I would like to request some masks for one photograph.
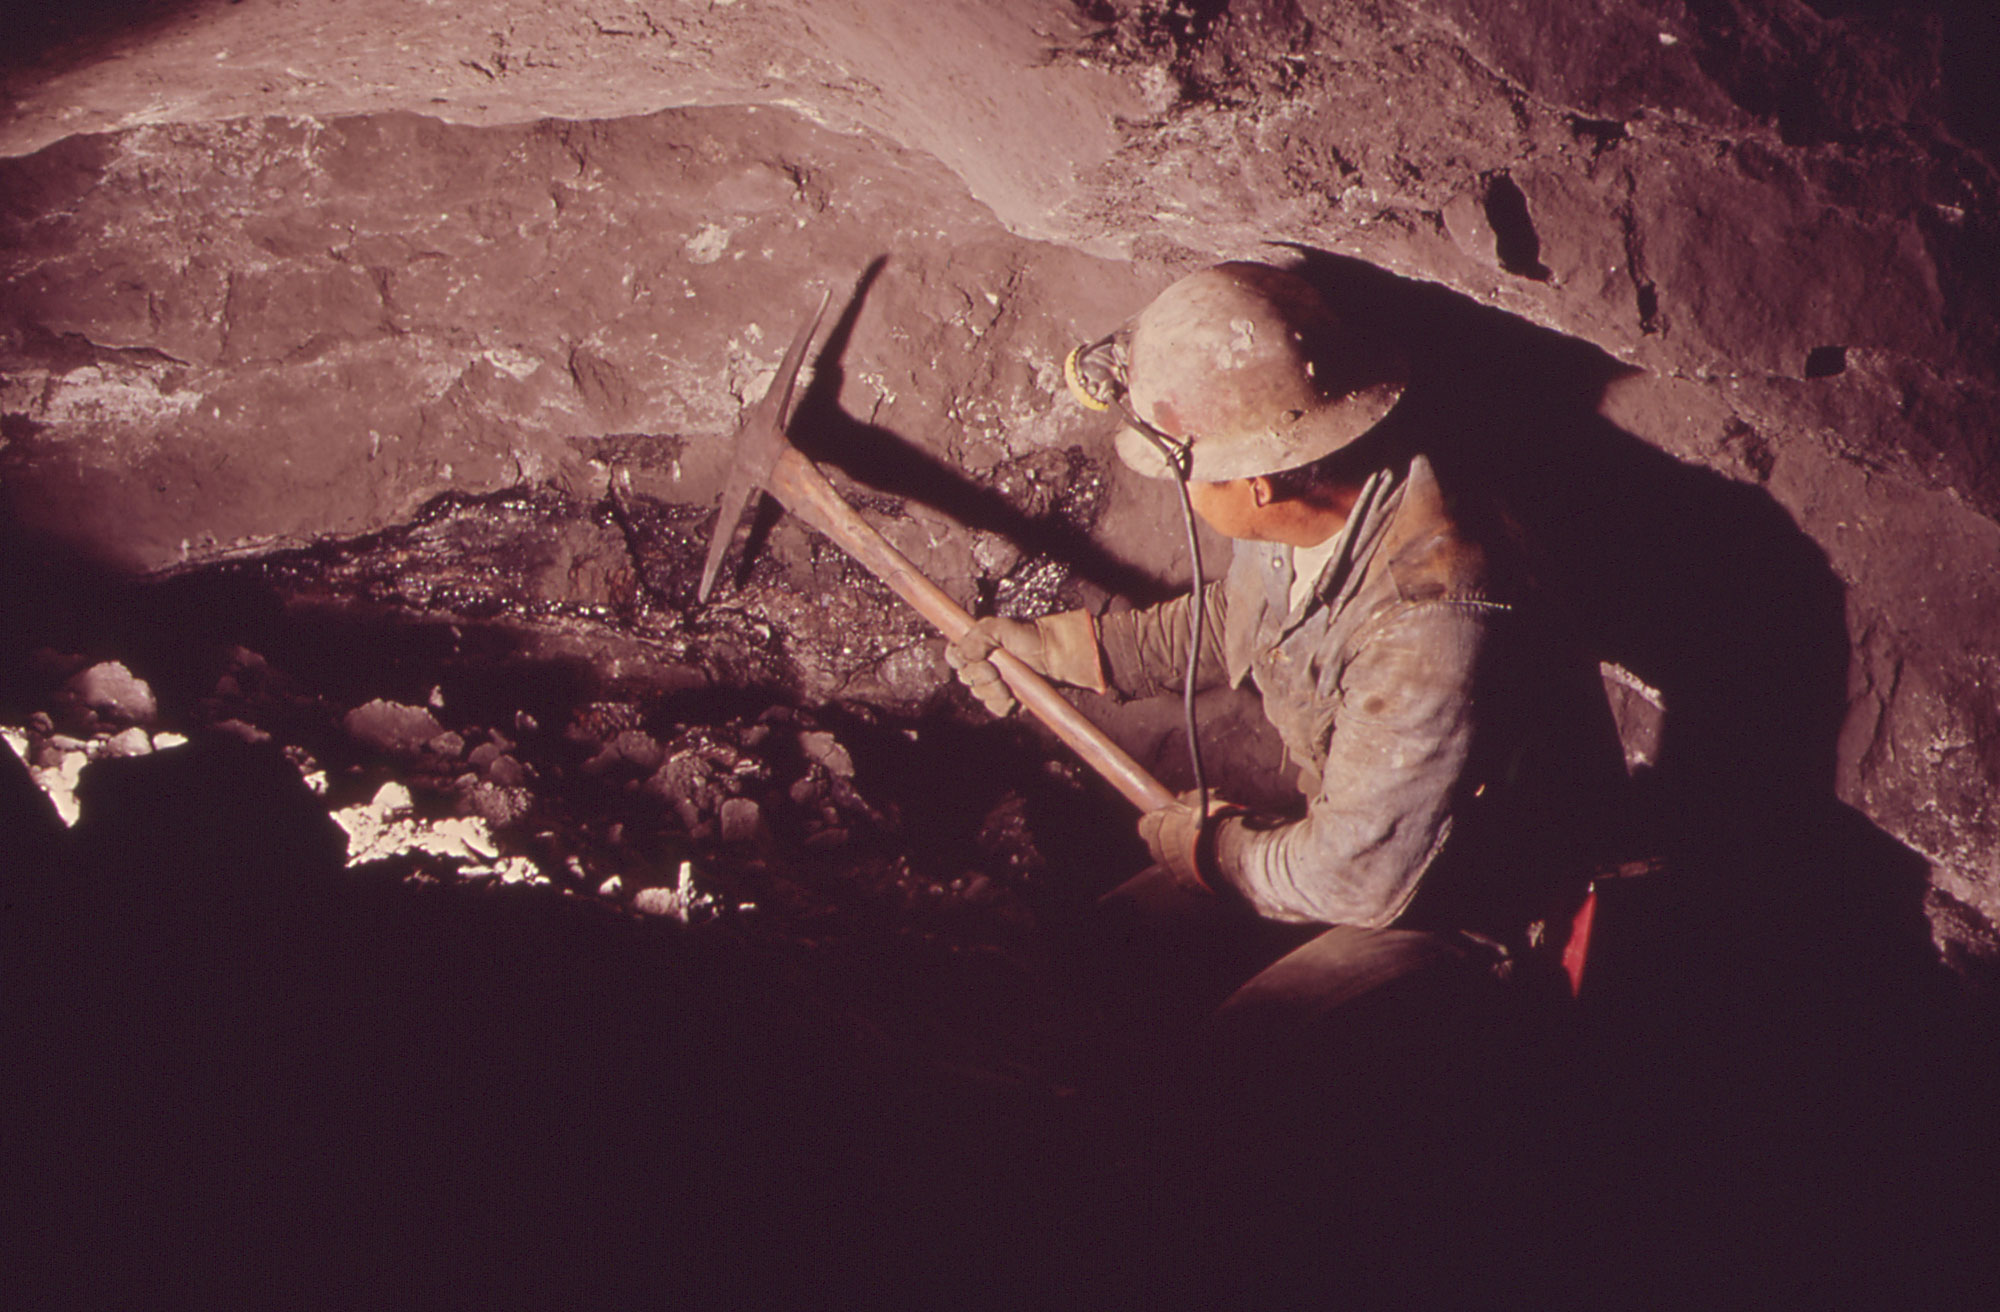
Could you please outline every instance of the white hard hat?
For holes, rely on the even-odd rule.
[[[1186,457],[1188,478],[1207,483],[1268,474],[1309,464],[1357,439],[1387,415],[1403,394],[1408,370],[1399,352],[1341,320],[1313,285],[1295,273],[1256,263],[1232,261],[1189,275],[1166,289],[1116,336],[1127,426],[1116,435],[1117,452],[1128,465],[1147,476],[1166,477],[1176,472],[1161,444]]]

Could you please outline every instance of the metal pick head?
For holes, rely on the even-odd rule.
[[[720,499],[719,510],[697,591],[697,602],[705,605],[747,503],[769,475],[784,447],[796,382],[809,344],[830,301],[830,289],[823,293],[817,308],[796,335],[766,393],[746,413],[733,440],[731,468]]]

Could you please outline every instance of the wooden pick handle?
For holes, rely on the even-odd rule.
[[[788,444],[779,455],[764,486],[789,509],[840,546],[954,642],[972,628],[973,618],[854,510],[809,460]],[[1174,804],[1176,797],[1067,701],[1047,680],[1003,648],[994,652],[991,659],[1023,706],[1049,727],[1072,750],[1143,812]]]

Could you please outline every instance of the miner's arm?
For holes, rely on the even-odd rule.
[[[1438,600],[1399,605],[1374,625],[1337,677],[1320,786],[1303,820],[1274,824],[1251,818],[1222,820],[1215,846],[1216,874],[1261,915],[1273,920],[1379,926],[1390,924],[1407,908],[1419,881],[1450,834],[1452,805],[1463,785],[1475,727],[1474,679],[1497,608],[1486,603]]]
[[[1149,608],[1103,615],[1097,621],[1105,677],[1111,691],[1126,699],[1181,692],[1185,679],[1193,598],[1191,593]],[[1224,582],[1214,582],[1205,586],[1205,618],[1200,659],[1196,674],[1197,691],[1225,685],[1227,676],[1221,638],[1227,619],[1227,590]]]

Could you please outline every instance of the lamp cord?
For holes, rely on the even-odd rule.
[[[1205,827],[1208,821],[1208,786],[1201,752],[1196,705],[1196,680],[1206,622],[1205,585],[1198,533],[1189,489],[1193,455],[1191,442],[1175,438],[1137,415],[1130,404],[1124,384],[1122,362],[1116,358],[1120,334],[1116,333],[1073,349],[1064,360],[1064,377],[1071,394],[1088,409],[1105,412],[1115,406],[1133,428],[1153,444],[1174,476],[1180,498],[1192,572],[1192,603],[1189,624],[1189,646],[1183,680],[1183,719],[1199,824]],[[1087,365],[1085,357],[1096,357],[1108,347],[1113,359]]]
[[[1205,584],[1197,530],[1186,476],[1181,475],[1176,478],[1186,530],[1192,570],[1192,602],[1189,630],[1189,648],[1184,675],[1183,706],[1184,724],[1200,823],[1206,826],[1208,813],[1208,789],[1201,752],[1195,703],[1196,678],[1205,623]]]
[[[1196,679],[1206,621],[1205,581],[1197,528],[1189,488],[1192,466],[1192,443],[1175,439],[1137,416],[1121,395],[1120,408],[1129,422],[1155,446],[1174,475],[1185,526],[1192,573],[1192,601],[1189,624],[1189,647],[1184,670],[1183,691],[1183,719],[1199,824],[1207,826],[1209,807],[1208,786],[1201,752],[1196,704]]]

